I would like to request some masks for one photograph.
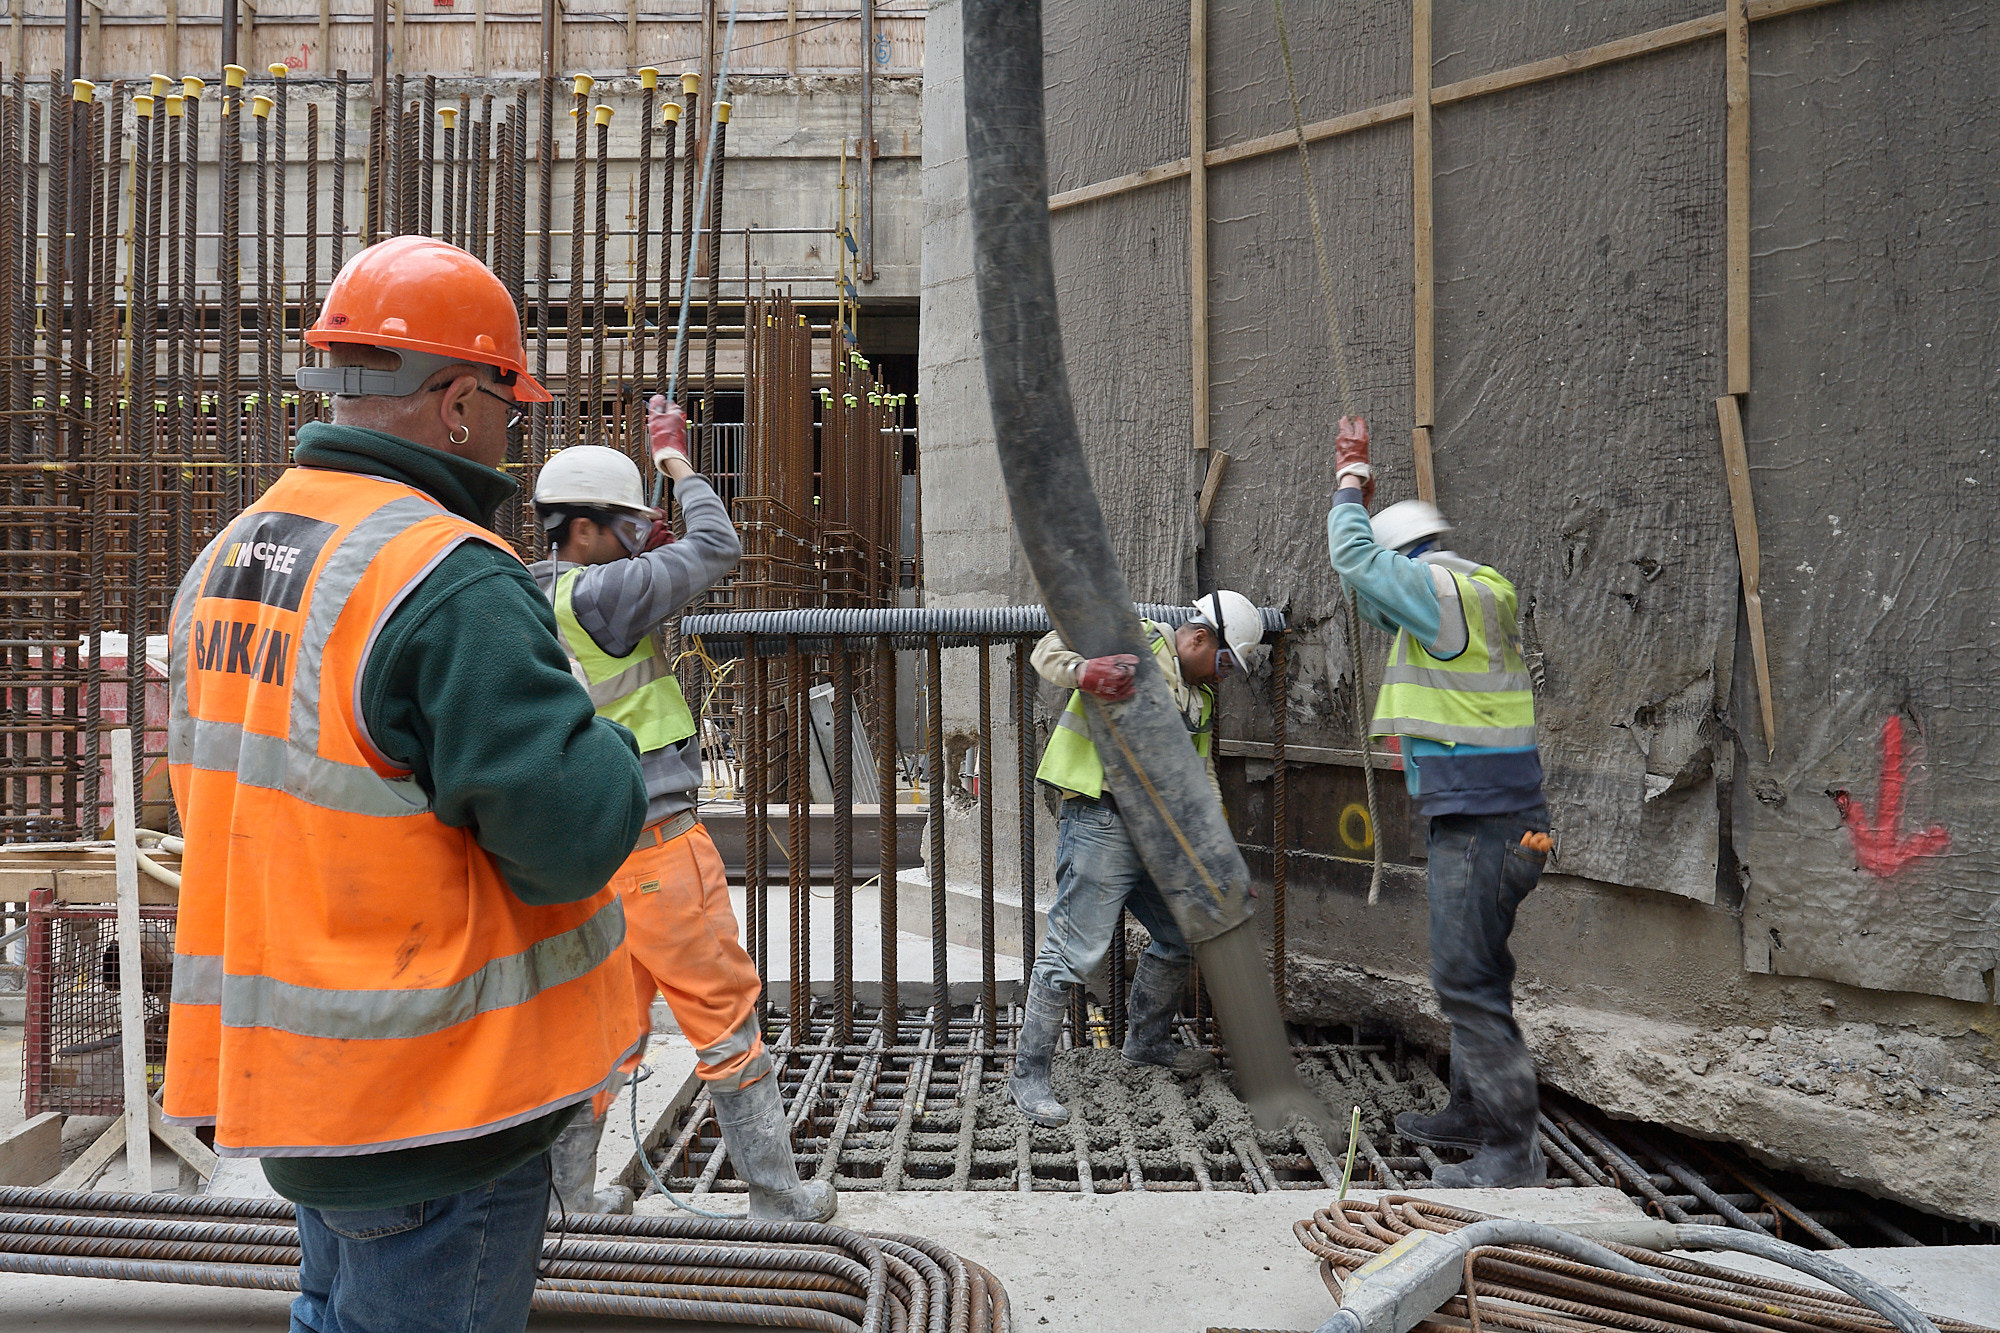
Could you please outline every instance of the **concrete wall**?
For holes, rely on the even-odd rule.
[[[1720,37],[1437,109],[1435,128],[1436,473],[1459,549],[1495,562],[1520,585],[1559,855],[1517,926],[1521,1013],[1548,1079],[1611,1110],[1745,1142],[1814,1174],[1969,1218],[2000,1219],[2000,1029],[1991,982],[2000,935],[1985,842],[1997,826],[1983,652],[1994,549],[1986,533],[1996,312],[1982,141],[1999,128],[1989,79],[1997,33],[1972,4],[1847,0],[1752,28],[1752,387],[1745,401],[1779,712],[1775,757],[1761,733],[1713,402],[1725,386],[1723,51]],[[1412,126],[1394,116],[1313,147],[1352,392],[1342,395],[1330,356],[1297,160],[1289,149],[1215,167],[1209,181],[1211,439],[1233,459],[1203,546],[1191,513],[1203,463],[1189,440],[1187,188],[1177,180],[1056,213],[1064,341],[1092,472],[1135,591],[1168,598],[1218,584],[1287,605],[1296,628],[1288,718],[1292,744],[1353,746],[1352,661],[1323,544],[1333,420],[1350,402],[1373,420],[1385,502],[1413,494]],[[983,400],[967,252],[956,3],[930,10],[925,155],[926,546],[932,594],[954,605],[1023,596]],[[1421,855],[1399,795],[1384,792],[1384,850],[1406,862],[1375,909],[1337,829],[1360,789],[1352,769],[1294,768],[1288,999],[1302,1021],[1379,1023],[1441,1045],[1445,1033],[1428,991]],[[1186,155],[1186,7],[1051,1],[1045,27],[1052,192],[1075,189]],[[1476,77],[1712,12],[1691,0],[1631,0],[1613,5],[1436,5],[1434,84]],[[1291,38],[1308,122],[1409,95],[1410,9],[1387,1],[1338,14],[1295,9]],[[1269,6],[1210,3],[1209,146],[1224,149],[1291,124]],[[1239,837],[1269,873],[1269,766],[1234,760],[1224,779]],[[1224,691],[1224,737],[1268,737],[1268,680]],[[1357,647],[1371,675],[1387,644],[1371,632]]]

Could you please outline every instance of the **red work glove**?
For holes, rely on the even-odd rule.
[[[1336,446],[1336,489],[1345,483],[1351,474],[1362,491],[1364,505],[1372,504],[1375,486],[1369,458],[1369,437],[1365,419],[1359,416],[1340,418]]]
[[[1083,691],[1108,702],[1120,701],[1130,697],[1135,688],[1137,657],[1128,653],[1085,660],[1077,670],[1077,687]]]
[[[676,457],[685,462],[690,462],[686,431],[686,414],[679,405],[671,403],[662,395],[656,395],[649,401],[647,419],[650,449],[656,468],[662,472],[667,471],[667,459]]]
[[[675,540],[671,526],[665,518],[655,520],[641,551],[641,554],[666,546]]]

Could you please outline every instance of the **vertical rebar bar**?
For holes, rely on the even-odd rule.
[[[568,285],[564,306],[566,342],[563,376],[566,423],[563,438],[565,445],[585,443],[588,427],[583,418],[583,338],[584,326],[579,305],[585,299],[583,266],[587,251],[586,242],[588,168],[587,83],[580,76],[576,83],[572,113],[575,123],[575,137],[569,237]]]
[[[769,1015],[769,974],[768,795],[767,757],[770,745],[767,704],[766,661],[754,636],[746,640],[747,706],[739,709],[746,733],[742,739],[744,764],[745,840],[745,898],[750,951],[763,987],[759,1006]]]
[[[652,187],[654,132],[658,71],[649,67],[640,71],[642,80],[637,177],[637,198],[632,247],[634,270],[633,289],[628,300],[628,340],[634,349],[633,382],[642,396],[649,381],[647,371],[648,319],[650,280],[650,255],[652,240]]]
[[[1020,849],[1019,856],[1021,956],[1023,997],[1032,974],[1036,953],[1036,890],[1033,744],[1037,738],[1035,723],[1035,688],[1027,643],[1016,643],[1014,653],[1017,780]]]
[[[299,355],[302,362],[317,359],[303,341],[304,332],[316,322],[318,310],[319,199],[319,103],[310,101],[306,106],[305,225],[303,240],[303,274],[300,292],[299,321],[301,336]],[[305,395],[298,396],[298,418],[301,423],[308,419]]]
[[[990,639],[982,637],[976,650],[979,675],[978,791],[980,828],[981,898],[980,902],[982,1009],[985,1042],[989,1049],[996,1045],[997,976],[996,971],[994,841],[994,800],[997,769],[994,759],[992,706]],[[879,446],[879,438],[869,443]]]
[[[853,739],[852,730],[854,662],[846,640],[836,642],[833,700],[833,805],[834,827],[833,922],[833,963],[836,998],[832,1043],[844,1046],[852,1041],[854,945],[853,934]]]
[[[448,107],[442,109],[438,114],[451,116],[451,120],[442,128],[441,138],[442,170],[442,182],[440,206],[440,219],[443,238],[449,243],[458,244],[454,215],[457,172],[457,146],[456,110]],[[466,133],[470,134],[470,126],[468,122]]]
[[[252,426],[251,445],[257,465],[269,464],[275,460],[275,444],[270,435],[269,390],[271,280],[268,119],[253,98],[253,118],[255,122],[256,155],[253,250],[255,259],[256,297],[255,351],[256,355],[256,408],[251,415]],[[257,477],[260,484],[267,474],[260,468]]]
[[[688,284],[694,280],[695,212],[697,189],[696,178],[700,156],[699,76],[684,74],[682,78],[684,95],[682,120],[685,132],[683,196],[681,218],[681,251],[679,300],[685,303],[689,298]],[[684,410],[693,401],[688,372],[691,347],[690,340],[682,339],[679,345],[673,379],[679,387],[679,401]],[[664,339],[666,322],[663,303],[662,334]]]
[[[1271,829],[1272,859],[1272,981],[1280,1009],[1286,1002],[1286,894],[1289,847],[1286,754],[1288,698],[1288,671],[1286,638],[1281,633],[1272,644],[1270,659],[1272,730]],[[1379,836],[1379,830],[1371,830],[1371,836]],[[1363,745],[1371,743],[1364,735]]]
[[[81,211],[73,220],[78,273],[75,289],[79,338],[72,341],[72,413],[81,418],[83,431],[78,454],[88,459],[91,483],[85,521],[95,535],[91,543],[95,554],[94,587],[86,588],[83,638],[89,654],[85,689],[86,836],[94,837],[102,827],[101,739],[104,710],[103,687],[104,632],[112,613],[109,595],[113,439],[106,413],[116,389],[108,369],[115,356],[115,280],[107,254],[107,204],[115,207],[118,194],[114,164],[122,116],[106,114],[107,108],[119,108],[121,88],[114,82],[107,105],[87,101],[78,108],[81,143],[73,143],[79,177],[71,178]]]
[[[329,277],[337,275],[344,263],[345,219],[345,178],[347,151],[348,105],[348,73],[344,69],[337,72],[333,120],[331,195]]]
[[[718,341],[721,235],[724,183],[724,170],[729,104],[719,101],[715,106],[712,182],[708,203],[706,255],[708,284],[705,307],[705,341],[702,419],[704,449],[701,466],[707,472],[715,469],[715,388]]]
[[[949,1013],[947,934],[947,911],[944,820],[948,806],[941,694],[941,639],[934,634],[927,637],[925,683],[929,761],[929,829],[933,1005],[939,1016]]]
[[[385,233],[387,214],[384,194],[387,174],[384,169],[387,146],[386,140],[388,123],[384,106],[377,104],[370,108],[365,180],[366,202],[361,240],[362,249],[371,246]]]
[[[787,637],[787,738],[788,858],[790,973],[790,1011],[794,1042],[804,1042],[811,1005],[810,869],[808,832],[810,813],[810,718],[806,659],[802,656],[796,635]]]
[[[437,232],[434,198],[436,167],[435,147],[437,80],[435,75],[426,75],[422,102],[419,179],[418,188],[419,217],[415,229],[421,235],[435,237]]]
[[[225,81],[221,106],[220,159],[219,292],[220,318],[217,389],[215,402],[219,449],[229,481],[225,509],[231,515],[243,510],[252,495],[242,431],[240,404],[241,338],[240,199],[242,99]]]
[[[896,662],[893,641],[886,635],[877,639],[875,672],[878,735],[876,739],[878,791],[879,913],[882,1001],[881,1007],[882,1045],[897,1045],[899,1022],[897,919],[898,915],[899,833],[898,808]]]
[[[555,86],[553,77],[545,74],[540,91],[540,122],[536,155],[539,229],[536,349],[536,377],[545,388],[549,385],[548,362],[550,303],[550,280],[552,265],[552,222]],[[532,408],[533,427],[532,466],[538,468],[548,456],[554,404],[538,403]]]
[[[284,64],[276,64],[272,71],[275,80],[272,125],[272,179],[270,329],[266,342],[269,364],[267,378],[266,427],[270,464],[282,465],[288,459],[288,415],[283,367],[288,321],[287,277],[288,269],[286,212],[288,148],[287,135],[288,87]]]
[[[206,331],[201,305],[197,301],[198,279],[200,196],[200,115],[203,86],[197,81],[184,81],[183,211],[178,223],[183,278],[175,299],[179,308],[182,378],[178,399],[179,435],[183,458],[191,459],[208,449],[201,426],[200,404]],[[213,484],[221,480],[212,474],[202,479],[191,466],[181,470],[180,549],[185,559],[191,559],[196,550],[194,520],[195,497],[204,480]]]
[[[609,244],[609,127],[612,109],[605,104],[593,111],[596,127],[595,226],[592,241],[593,285],[591,300],[593,314],[591,362],[589,384],[589,437],[593,443],[605,444],[604,397],[605,373],[604,359],[607,328],[605,297],[608,284],[607,255]]]

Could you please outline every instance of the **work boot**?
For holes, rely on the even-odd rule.
[[[1480,1111],[1488,1133],[1484,1142],[1467,1162],[1442,1166],[1433,1172],[1433,1184],[1443,1188],[1489,1188],[1539,1186],[1546,1182],[1546,1163],[1539,1144],[1539,1095],[1532,1059],[1517,1039],[1478,1051],[1454,1046],[1463,1059],[1454,1059],[1455,1070],[1462,1065],[1467,1088]]]
[[[1174,1039],[1173,1020],[1184,991],[1190,964],[1185,961],[1166,961],[1142,952],[1134,972],[1127,1007],[1127,1035],[1120,1054],[1127,1063],[1168,1068],[1178,1078],[1193,1078],[1217,1065],[1211,1053],[1186,1046]]]
[[[1449,1104],[1442,1110],[1434,1113],[1402,1112],[1395,1117],[1395,1129],[1403,1138],[1432,1147],[1475,1149],[1482,1147],[1492,1132],[1473,1097],[1465,1071],[1466,1062],[1455,1055],[1451,1063]]]
[[[825,1222],[833,1216],[838,1205],[833,1185],[822,1181],[801,1182],[793,1154],[790,1129],[774,1070],[745,1087],[726,1092],[718,1083],[709,1088],[730,1165],[748,1187],[748,1217],[752,1220]]]
[[[1024,1014],[1007,1088],[1010,1098],[1029,1120],[1044,1127],[1056,1127],[1066,1123],[1071,1114],[1055,1097],[1050,1082],[1050,1066],[1068,1006],[1068,988],[1032,980],[1024,1004]]]
[[[580,1107],[550,1149],[551,1167],[551,1194],[548,1211],[553,1215],[570,1214],[630,1214],[633,1210],[632,1192],[621,1185],[601,1190],[595,1189],[598,1151],[605,1120],[592,1115],[590,1105]]]

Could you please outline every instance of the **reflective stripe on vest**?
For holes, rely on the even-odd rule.
[[[640,1034],[622,951],[623,909],[607,889],[577,903],[532,907],[514,894],[472,830],[444,825],[411,775],[377,750],[362,719],[359,692],[376,639],[398,606],[450,552],[469,540],[508,550],[496,537],[403,484],[348,473],[293,468],[208,546],[183,579],[170,620],[169,766],[186,838],[172,990],[164,1112],[178,1123],[214,1122],[222,1155],[350,1155],[476,1137],[588,1098],[602,1090]]]
[[[1532,683],[1520,653],[1515,621],[1513,587],[1493,568],[1482,566],[1471,574],[1450,570],[1459,590],[1467,628],[1467,646],[1452,659],[1435,658],[1405,629],[1399,631],[1391,649],[1371,729],[1371,736],[1402,735],[1448,743],[1498,748],[1531,746],[1536,743]]]
[[[555,611],[559,630],[572,659],[582,670],[585,684],[598,715],[617,722],[632,731],[642,754],[659,750],[694,735],[697,728],[677,680],[651,633],[623,657],[614,657],[603,651],[580,625],[573,608],[574,583],[583,570],[575,568],[561,574],[556,583]]]
[[[1097,800],[1103,793],[1104,772],[1101,759],[1089,733],[1083,692],[1076,689],[1058,719],[1036,775],[1038,780]],[[1215,701],[1213,690],[1204,685],[1197,690],[1203,704],[1192,738],[1196,753],[1206,759],[1211,749]],[[1157,658],[1172,651],[1170,640],[1148,621],[1151,648]]]

